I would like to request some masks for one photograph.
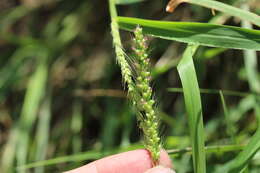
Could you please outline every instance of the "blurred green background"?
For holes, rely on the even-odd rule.
[[[106,155],[136,148],[142,148],[142,135],[137,126],[135,114],[126,98],[126,93],[115,57],[110,30],[110,18],[107,1],[73,0],[0,0],[0,149],[1,159],[0,172],[60,172],[80,166]],[[257,127],[256,118],[253,108],[257,106],[252,95],[260,94],[259,52],[257,52],[255,68],[249,76],[246,70],[244,52],[240,50],[232,50],[216,48],[201,47],[194,58],[200,87],[206,89],[214,89],[202,94],[203,112],[205,124],[206,140],[206,145],[211,146],[232,144],[231,151],[217,148],[207,154],[207,166],[209,171],[233,158],[247,142]],[[159,115],[162,121],[160,132],[164,148],[171,150],[173,162],[178,173],[187,173],[192,171],[191,153],[184,150],[179,150],[190,146],[185,107],[182,93],[180,89],[181,85],[176,66],[186,45],[181,43],[153,38],[149,37],[151,62],[153,67],[153,85]],[[213,16],[212,11],[201,7],[185,4],[177,8],[175,12],[171,14],[165,12],[165,7],[168,1],[149,0],[144,2],[130,5],[118,6],[119,15],[149,19],[179,21],[187,21],[208,22]],[[128,32],[122,31],[122,40],[127,56],[131,56],[130,46],[133,35]],[[257,153],[249,165],[251,172],[260,172],[260,153]],[[260,14],[260,5],[258,0],[248,0],[247,4],[253,12]],[[241,21],[236,18],[223,17],[225,24],[239,26]],[[241,5],[233,0],[225,0],[224,3]],[[218,92],[219,88],[223,90],[222,102]]]

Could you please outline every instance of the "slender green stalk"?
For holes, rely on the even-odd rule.
[[[99,159],[105,156],[106,156],[120,152],[123,152],[128,151],[132,149],[136,149],[140,147],[141,146],[135,146],[133,145],[126,148],[117,148],[117,149],[105,152],[102,152],[98,150],[93,150],[85,152],[70,155],[62,156],[54,158],[48,160],[44,160],[31,163],[24,165],[21,166],[17,168],[17,171],[23,170],[27,170],[32,168],[55,165],[70,162],[78,162],[88,160],[94,160]],[[210,146],[206,146],[204,150],[208,153],[232,152],[241,150],[246,146],[244,145],[239,144],[237,145],[230,145]],[[167,153],[171,155],[180,155],[191,152],[192,148],[190,147],[186,147],[188,148],[178,149],[171,149],[167,150]]]
[[[222,91],[220,89],[219,93],[223,109],[225,118],[226,125],[227,127],[226,131],[227,133],[231,138],[234,144],[235,142],[236,144],[235,137],[235,132],[233,124],[231,120],[230,119],[229,113],[226,103],[224,96]]]
[[[10,131],[10,133],[8,141],[3,150],[2,155],[1,163],[2,167],[1,166],[1,171],[6,173],[10,173],[14,172],[14,167],[13,167],[15,159],[16,150],[18,141],[18,125],[16,124],[15,123]]]
[[[235,151],[242,150],[245,148],[245,145],[240,145],[240,144],[238,145],[227,145],[211,146],[205,146],[205,152],[206,150],[207,154],[212,153],[216,153],[231,152]],[[192,152],[192,148],[190,147],[186,147],[188,148],[180,149],[173,149],[167,150],[167,153],[170,154],[180,154],[178,155],[185,153],[190,153]]]
[[[73,134],[72,141],[72,147],[73,153],[77,153],[81,151],[82,147],[82,141],[80,137],[80,132],[82,129],[83,125],[83,121],[82,108],[83,108],[82,103],[80,100],[75,100],[73,106],[73,110],[71,124],[71,130]]]
[[[245,97],[249,95],[253,95],[254,93],[247,92],[243,92],[228,90],[211,89],[208,89],[200,88],[200,93],[205,94],[219,94],[219,92],[222,92],[224,96],[225,95],[230,96]],[[177,92],[182,93],[183,91],[183,89],[181,88],[168,88],[167,90],[170,92]]]
[[[141,2],[146,0],[116,0],[116,4],[126,5],[129,4]]]
[[[257,61],[257,55],[256,51],[252,50],[245,50],[243,51],[244,55],[244,59],[246,72],[250,88],[251,91],[256,93],[260,93],[260,82],[258,78]],[[243,20],[241,24],[243,28],[251,29],[253,28],[251,24],[248,22],[244,20]],[[246,4],[245,4],[241,7],[245,10],[248,11],[249,9],[248,5]],[[259,20],[260,20],[260,15],[259,18],[258,16]]]
[[[134,88],[132,77],[131,67],[129,65],[125,57],[124,51],[123,50],[119,32],[119,28],[117,22],[115,18],[117,17],[117,13],[115,4],[115,0],[109,0],[109,4],[111,19],[111,30],[113,39],[114,47],[115,45],[115,50],[117,61],[121,69],[122,76],[124,81],[128,86],[128,90],[130,94]]]
[[[49,137],[50,131],[51,110],[51,93],[49,90],[48,93],[45,99],[44,98],[43,104],[39,112],[39,118],[36,135],[36,144],[35,161],[45,160],[47,154]],[[35,173],[43,173],[44,171],[44,167],[39,167],[34,170]]]

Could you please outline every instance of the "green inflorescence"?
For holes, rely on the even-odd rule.
[[[139,124],[144,134],[144,142],[145,146],[150,152],[155,164],[158,160],[160,155],[160,140],[158,132],[158,126],[159,128],[158,119],[154,106],[155,102],[152,95],[152,90],[150,86],[151,76],[149,58],[148,59],[146,40],[142,32],[142,27],[137,27],[134,32],[135,38],[134,36],[133,43],[134,41],[133,49],[135,56],[133,60],[134,67],[133,67],[136,74],[135,87],[133,95],[134,95],[133,100],[138,110],[138,116]]]
[[[121,42],[118,29],[118,25],[116,21],[114,20],[113,19],[111,25],[113,40],[113,42],[115,46],[115,51],[117,59],[117,63],[118,61],[120,68],[121,66],[121,71],[124,82],[127,84],[129,93],[131,94],[134,89],[134,84],[132,79],[132,75],[131,68],[126,59],[125,58],[124,52],[121,45]]]
[[[136,28],[135,33],[134,44],[133,49],[135,53],[135,57],[131,66],[125,58],[125,54],[123,50],[118,29],[118,25],[116,21],[112,19],[111,27],[113,39],[117,61],[121,69],[122,77],[124,81],[128,88],[129,97],[134,106],[138,112],[138,119],[140,127],[143,131],[144,135],[144,143],[146,148],[150,151],[154,164],[157,164],[160,156],[160,148],[161,148],[159,135],[158,134],[158,118],[154,109],[155,102],[152,96],[152,90],[150,86],[151,77],[149,60],[148,58],[146,40],[142,33],[142,29],[139,27]]]

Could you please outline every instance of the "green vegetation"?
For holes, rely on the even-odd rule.
[[[86,0],[24,1],[4,0],[0,5],[0,104],[1,156],[0,169],[4,172],[60,172],[75,168],[108,155],[144,147],[150,151],[155,165],[161,148],[168,150],[177,173],[248,173],[258,173],[260,169],[260,74],[259,61],[260,39],[260,8],[258,0],[227,0],[223,2],[214,0],[172,0],[167,7],[167,1],[125,0],[91,1]],[[174,13],[166,13],[166,7]]]

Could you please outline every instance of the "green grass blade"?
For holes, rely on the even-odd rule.
[[[212,9],[214,9],[228,14],[232,16],[235,16],[241,19],[251,22],[256,25],[260,26],[260,16],[257,15],[253,13],[249,12],[245,10],[240,9],[226,4],[215,0],[187,0],[188,3],[190,3],[198,5]]]
[[[246,72],[249,84],[251,91],[255,92],[260,94],[260,82],[258,77],[257,64],[257,55],[256,51],[252,50],[245,50],[243,51],[244,55],[244,59]],[[250,29],[252,29],[252,25],[248,22],[246,21],[242,21],[242,27]],[[243,7],[245,10],[249,10],[249,9],[248,5],[244,4]]]
[[[46,157],[47,152],[48,144],[50,129],[51,108],[51,97],[50,92],[45,99],[43,103],[42,107],[39,114],[39,118],[36,135],[36,147],[35,160],[37,161],[44,160]],[[44,171],[44,167],[37,167],[34,172],[37,173],[43,173]]]
[[[223,109],[225,118],[225,120],[227,128],[227,133],[231,138],[234,143],[235,143],[235,131],[231,120],[230,119],[229,113],[226,103],[223,93],[224,92],[220,90],[219,93]]]
[[[39,167],[54,165],[62,163],[71,162],[77,162],[85,160],[93,160],[98,159],[109,154],[105,154],[99,151],[88,151],[90,152],[86,152],[78,154],[73,155],[63,156],[55,158],[48,160],[44,160],[31,163],[26,165],[20,166],[16,169],[19,171],[24,171],[27,169]]]
[[[27,88],[25,97],[21,113],[19,125],[18,145],[17,152],[17,159],[18,165],[23,165],[26,163],[28,151],[29,139],[32,128],[37,116],[37,112],[42,98],[44,93],[48,75],[48,68],[47,61],[48,55],[46,55],[46,52],[42,52],[42,54],[38,57],[40,61],[38,66],[35,72],[31,78],[28,84],[28,88]]]
[[[129,4],[141,2],[146,0],[116,0],[116,4],[121,5],[125,5]]]
[[[17,124],[15,124],[10,131],[10,132],[7,143],[4,148],[2,153],[1,166],[1,171],[6,173],[10,173],[14,172],[14,167],[13,167],[15,159],[16,150],[15,150],[17,147],[18,132],[18,128]]]
[[[164,39],[173,40],[186,43],[198,44],[206,46],[215,47],[229,48],[238,49],[245,49],[260,50],[260,31],[258,30],[247,29],[243,28],[230,26],[210,24],[203,23],[183,22],[170,22],[151,20],[140,19],[136,18],[124,17],[118,17],[117,20],[119,24],[120,28],[130,31],[133,31],[138,24],[143,28],[143,32],[146,34]]]
[[[76,99],[73,105],[73,110],[71,124],[71,130],[73,134],[72,141],[72,145],[73,153],[76,153],[81,152],[82,146],[82,141],[80,135],[81,129],[82,131],[83,123],[82,107],[83,108],[81,101],[77,100]],[[86,119],[85,122],[86,124]]]
[[[205,151],[207,154],[211,153],[215,153],[232,152],[242,150],[245,148],[245,145],[219,145],[215,146],[205,146]],[[167,150],[168,155],[169,154],[176,155],[180,155],[186,153],[190,153],[192,152],[192,148],[190,147],[186,147],[188,148],[180,149],[173,149]]]
[[[226,90],[212,89],[208,89],[200,88],[200,93],[205,94],[219,94],[220,90],[223,94],[224,95],[230,96],[245,97],[251,95],[255,94],[254,93],[242,92],[230,90]],[[183,89],[181,88],[168,88],[167,90],[170,92],[177,92],[182,93],[183,91]]]
[[[142,145],[138,144],[133,144],[127,147],[119,148],[108,151],[103,152],[99,150],[93,150],[80,153],[72,155],[64,156],[59,157],[50,159],[27,164],[26,165],[22,165],[16,168],[18,171],[25,170],[32,168],[43,166],[47,166],[54,165],[62,163],[71,162],[77,162],[89,160],[94,160],[102,158],[102,157],[121,152],[124,152],[136,149],[138,149],[142,148]]]
[[[205,51],[204,52],[202,57],[198,57],[203,60],[203,59],[207,60],[217,56],[222,53],[228,50],[229,49],[223,48],[213,48],[209,49]]]
[[[192,151],[194,171],[196,173],[206,173],[206,167],[204,143],[204,130],[203,123],[202,110],[200,94],[196,73],[192,57],[197,49],[197,45],[189,45],[185,51],[182,59],[177,67],[180,78],[182,83],[184,94],[185,103],[188,116],[188,120],[189,124],[190,134],[192,145],[193,150]]]
[[[88,160],[96,160],[108,155],[115,154],[115,153],[128,151],[133,149],[137,149],[141,147],[141,145],[133,145],[132,143],[132,145],[128,147],[124,147],[121,149],[116,149],[109,152],[110,151],[105,152],[95,151],[89,151],[76,154],[73,155],[63,156],[46,160],[39,161],[18,167],[17,170],[25,170],[38,167],[55,165],[68,162],[78,162]],[[208,153],[234,152],[235,151],[241,150],[246,146],[242,145],[222,145],[218,146],[206,146],[204,150]],[[167,150],[168,154],[173,155],[178,155],[191,152],[192,150],[189,146],[188,148],[180,149],[171,149]]]

